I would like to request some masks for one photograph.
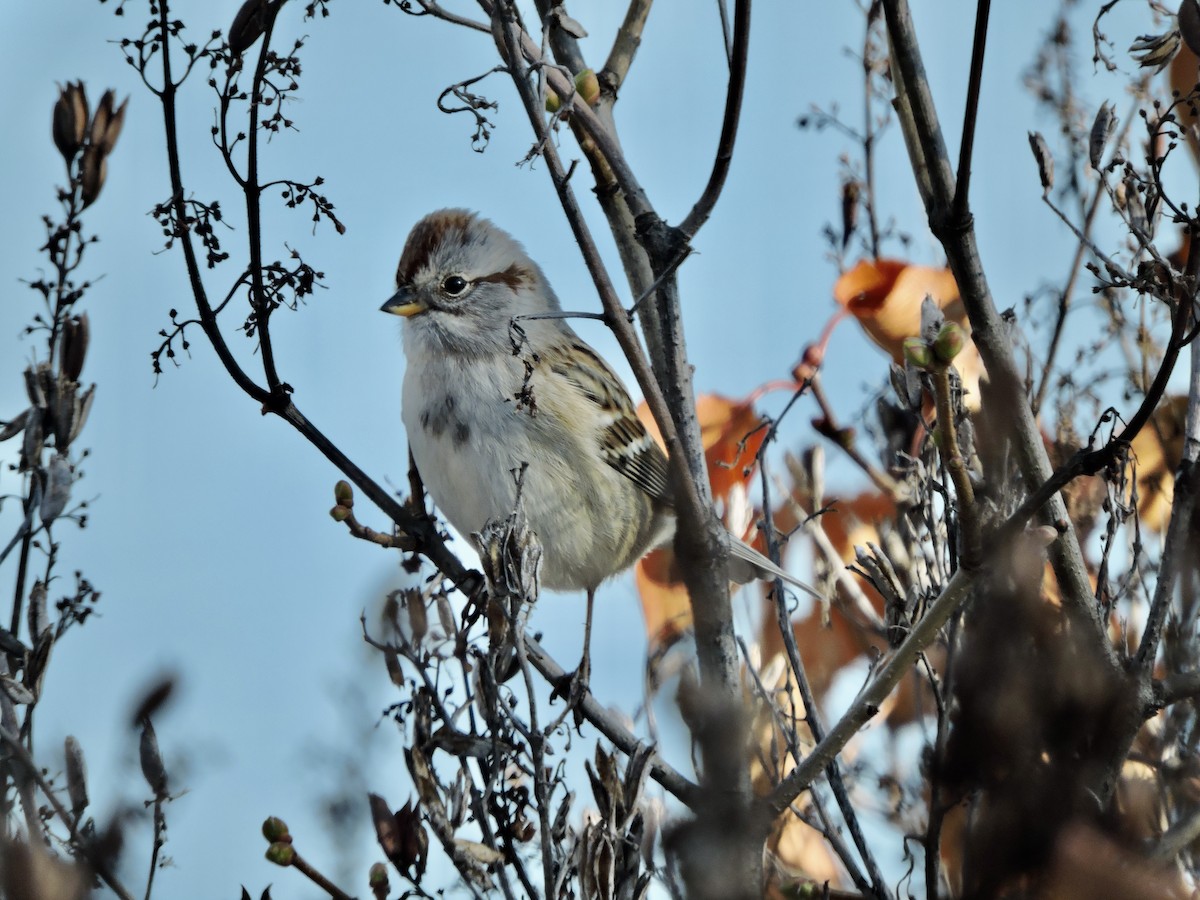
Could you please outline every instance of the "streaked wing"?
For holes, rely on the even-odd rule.
[[[669,503],[668,461],[666,456],[649,434],[636,414],[631,400],[617,377],[597,353],[580,340],[539,354],[550,370],[564,379],[600,408],[603,415],[599,451],[604,461],[632,481],[654,499]]]

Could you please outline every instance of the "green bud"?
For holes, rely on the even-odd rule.
[[[276,842],[271,844],[265,854],[265,858],[269,861],[277,865],[285,867],[292,865],[295,857],[295,851],[293,847],[290,843],[280,842]]]
[[[594,106],[600,95],[600,87],[598,79],[594,71],[586,68],[574,77],[576,89],[582,99],[590,106]]]
[[[334,507],[330,510],[330,514],[334,521],[342,522],[348,519],[352,513],[352,510],[345,506],[339,505]]]
[[[949,363],[960,353],[967,343],[967,336],[965,330],[955,322],[947,321],[941,327],[933,343],[933,352],[938,361],[945,363]]]
[[[282,842],[291,842],[291,837],[287,825],[281,818],[272,816],[264,820],[262,827],[263,836],[271,843]]]
[[[354,504],[354,499],[352,487],[346,480],[339,480],[335,485],[335,502],[340,506],[352,508]]]
[[[903,343],[903,352],[906,362],[919,369],[929,369],[933,363],[933,353],[928,343],[919,337],[911,337],[905,339]]]
[[[546,111],[552,114],[557,112],[561,107],[561,100],[557,93],[552,89],[547,87],[546,91],[545,106]]]
[[[369,885],[372,889],[379,887],[386,888],[388,885],[388,870],[385,863],[377,862],[371,865],[368,875],[368,881]]]

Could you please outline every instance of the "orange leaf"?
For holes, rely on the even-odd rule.
[[[1138,510],[1143,526],[1157,532],[1165,530],[1171,513],[1175,473],[1182,458],[1187,400],[1186,396],[1174,396],[1164,400],[1155,411],[1151,420],[1134,438],[1131,444],[1132,455],[1137,465]]]
[[[910,265],[896,259],[862,260],[839,278],[833,287],[834,299],[857,318],[870,337],[899,363],[903,360],[903,340],[920,334],[920,305],[928,294],[950,319],[965,325],[965,315],[956,283],[950,270]]]
[[[689,631],[692,623],[691,607],[687,591],[682,582],[673,549],[669,546],[655,549],[635,564],[635,578],[644,618],[646,633],[650,643],[649,653],[652,657],[668,648]]]
[[[838,278],[833,289],[834,299],[855,317],[871,339],[898,364],[903,364],[903,344],[905,339],[920,336],[921,306],[926,296],[931,297],[949,321],[953,321],[971,331],[955,280],[949,269],[911,265],[895,259],[861,260]],[[966,396],[963,401],[969,411],[979,409],[979,380],[985,373],[975,344],[969,343],[955,359],[954,364],[962,380]]]
[[[750,402],[730,399],[716,394],[705,394],[697,398],[696,408],[713,496],[718,500],[726,498],[735,484],[746,484],[754,472],[758,452],[766,436],[766,430]],[[638,406],[637,414],[653,438],[663,447],[661,435],[644,401]]]

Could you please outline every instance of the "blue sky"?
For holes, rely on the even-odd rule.
[[[85,220],[101,240],[87,255],[92,344],[83,379],[99,383],[96,405],[80,444],[91,448],[76,495],[94,500],[85,532],[60,527],[65,574],[79,568],[104,592],[99,617],[57,646],[37,719],[39,756],[52,765],[65,734],[77,734],[88,757],[98,815],[144,796],[128,714],[140,688],[158,673],[178,673],[181,690],[156,725],[174,784],[190,791],[169,808],[171,868],[160,874],[163,897],[235,897],[241,883],[255,892],[272,881],[288,896],[311,896],[299,878],[263,862],[259,823],[270,813],[287,818],[312,861],[335,872],[338,853],[314,815],[316,795],[341,776],[324,749],[360,756],[372,788],[399,806],[409,794],[394,728],[374,723],[391,694],[383,667],[363,647],[358,615],[399,582],[395,557],[351,538],[327,516],[337,472],[281,421],[265,417],[227,378],[197,332],[190,357],[155,381],[149,359],[170,308],[190,306],[179,253],[159,252],[163,237],[147,211],[169,194],[158,109],[112,42],[148,16],[132,1],[123,19],[87,0],[44,0],[8,8],[0,40],[0,114],[8,139],[0,174],[0,420],[24,408],[20,370],[42,350],[19,331],[37,309],[37,297],[19,281],[40,274],[41,214],[53,211],[63,166],[48,137],[56,83],[81,77],[94,101],[106,86],[133,96],[103,194]],[[276,210],[268,216],[265,253],[275,259],[296,246],[327,279],[305,307],[272,320],[279,366],[303,411],[374,478],[402,487],[407,463],[398,409],[403,363],[396,320],[380,314],[407,229],[426,212],[446,205],[475,208],[523,241],[569,309],[596,309],[598,303],[542,165],[518,167],[532,140],[511,84],[497,74],[481,86],[501,106],[487,153],[471,151],[469,119],[436,111],[440,89],[495,64],[491,39],[373,3],[334,0],[328,20],[301,22],[302,4],[289,4],[281,16],[278,42],[308,34],[294,132],[264,148],[264,176],[322,177],[348,231],[312,230],[307,214]],[[837,131],[801,132],[794,121],[814,104],[838,103],[849,121],[861,120],[857,63],[845,49],[859,44],[861,15],[850,2],[774,2],[756,7],[743,125],[727,189],[680,275],[698,389],[739,396],[787,372],[833,311],[830,288],[836,275],[820,232],[838,217],[838,156],[853,149]],[[1067,272],[1071,238],[1042,205],[1025,132],[1051,129],[1019,82],[1054,6],[1041,0],[995,4],[978,134],[973,203],[986,266],[1001,309]],[[725,75],[715,3],[660,0],[616,112],[624,147],[660,213],[677,223],[703,189],[720,125]],[[610,583],[600,598],[593,684],[601,698],[630,710],[640,701],[641,617],[629,578]],[[920,0],[913,7],[953,154],[963,105],[974,3]],[[237,228],[236,197],[208,137],[214,94],[195,76],[181,97],[185,181],[197,199],[219,198]],[[886,377],[885,360],[846,323],[831,342],[825,377],[835,403],[850,422]],[[880,204],[914,238],[909,256],[936,265],[941,253],[928,233],[896,130],[880,144]],[[534,617],[556,657],[573,662],[582,637],[583,597],[549,595]],[[589,29],[588,57],[601,62],[621,4],[578,2],[569,11]],[[228,26],[239,3],[215,0],[175,8],[196,36]],[[619,284],[623,280],[581,166],[575,184]],[[1147,26],[1137,5],[1108,28],[1119,48]],[[813,441],[804,404],[782,432],[785,448]],[[612,360],[619,352],[599,323],[580,322],[579,332]],[[1082,90],[1123,103],[1118,78],[1099,73]],[[149,840],[127,846],[128,882],[139,884]],[[230,341],[251,371],[258,361],[230,318]],[[231,264],[208,275],[214,293],[235,276]],[[372,861],[380,856],[366,837],[348,858]],[[16,527],[11,503],[0,514],[0,535]],[[19,490],[15,474],[4,471],[0,493]],[[360,506],[363,522],[384,528],[384,518]],[[228,250],[239,255],[240,230],[227,233]],[[836,466],[835,483],[853,485],[849,470]],[[13,443],[0,445],[0,462],[16,458]],[[565,156],[579,155],[564,135]]]

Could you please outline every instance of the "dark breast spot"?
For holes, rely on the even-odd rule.
[[[470,428],[468,424],[460,420],[455,423],[453,439],[456,446],[462,446],[467,444],[470,439]]]

